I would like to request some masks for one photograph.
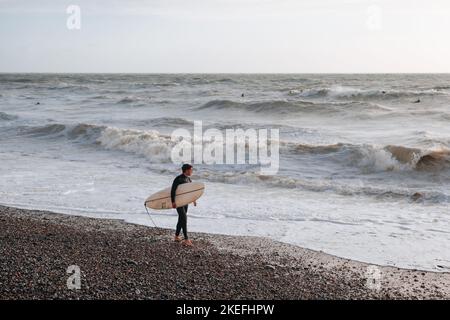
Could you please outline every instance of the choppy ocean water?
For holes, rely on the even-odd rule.
[[[0,74],[0,203],[98,217],[118,218],[151,226],[143,206],[144,199],[151,193],[168,186],[180,169],[171,160],[171,133],[178,128],[193,129],[194,121],[202,121],[204,127],[222,130],[229,128],[277,128],[280,133],[280,169],[276,176],[264,176],[256,166],[240,165],[197,165],[194,179],[206,182],[207,190],[198,207],[190,209],[189,230],[230,234],[259,235],[358,260],[404,267],[443,271],[450,270],[450,75],[190,75],[66,74]],[[173,227],[177,219],[171,211],[153,213],[155,222],[160,226]]]

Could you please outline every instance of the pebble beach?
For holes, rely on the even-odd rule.
[[[214,235],[203,233],[192,233],[194,247],[188,248],[172,241],[172,230],[148,227],[126,223],[120,220],[95,219],[43,211],[29,210],[0,206],[0,299],[154,299],[158,300],[175,299],[450,299],[450,274],[370,265],[262,238]],[[71,274],[67,272],[68,268],[75,265],[81,269],[80,289],[68,289],[67,281]]]

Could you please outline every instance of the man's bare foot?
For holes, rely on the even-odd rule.
[[[182,241],[182,245],[187,246],[193,246],[193,244],[191,240],[187,239]]]
[[[183,239],[179,236],[175,236],[174,241],[177,242],[181,242],[182,240]]]

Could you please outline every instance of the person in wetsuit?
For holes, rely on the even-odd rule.
[[[192,175],[193,169],[192,165],[188,164],[184,164],[181,169],[182,169],[182,173],[174,179],[171,190],[171,195],[172,207],[176,209],[178,214],[178,221],[176,226],[175,241],[180,242],[181,240],[183,244],[188,246],[192,246],[192,241],[188,238],[187,227],[187,217],[188,205],[183,206],[181,207],[177,207],[176,202],[176,191],[177,187],[181,184],[188,183],[192,182],[190,176]],[[179,233],[183,230],[184,239],[182,240]],[[196,202],[194,200],[194,206],[196,206]]]

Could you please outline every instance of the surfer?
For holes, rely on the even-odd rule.
[[[183,206],[181,207],[177,207],[175,200],[176,191],[177,187],[181,184],[188,183],[192,182],[190,176],[192,175],[193,169],[192,165],[188,164],[183,164],[182,168],[182,173],[174,179],[171,190],[171,194],[172,208],[176,208],[178,215],[178,221],[176,226],[175,241],[179,242],[182,241],[182,244],[188,246],[192,246],[192,240],[188,239],[187,228],[187,217],[188,205]],[[184,239],[181,239],[180,234],[182,228],[183,231]],[[196,202],[194,200],[194,206],[196,206]]]

